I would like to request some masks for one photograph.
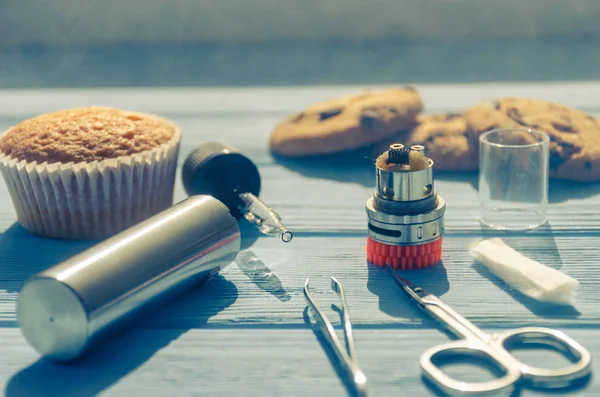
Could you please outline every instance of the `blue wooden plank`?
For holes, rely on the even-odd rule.
[[[225,329],[203,330],[191,329],[147,330],[134,330],[124,337],[110,342],[75,365],[57,365],[38,360],[34,352],[24,344],[16,329],[0,329],[0,339],[5,345],[0,360],[0,386],[0,394],[9,397],[35,396],[64,397],[101,395],[106,396],[146,396],[150,395],[205,396],[286,396],[299,395],[346,396],[345,387],[336,374],[338,367],[320,345],[319,336],[306,327],[302,329]],[[428,348],[450,340],[439,330],[365,329],[357,328],[355,334],[359,362],[366,375],[371,396],[409,395],[414,396],[435,396],[434,391],[422,381],[418,362],[420,355]],[[593,353],[600,353],[600,341],[597,337],[597,331],[563,329],[571,336],[583,344]],[[519,353],[519,358],[531,365],[556,367],[556,355],[530,351]],[[486,375],[471,365],[461,365],[446,369],[451,375],[465,381],[483,380]],[[600,394],[600,382],[596,376],[589,381],[562,391],[569,395],[590,396]],[[549,395],[539,390],[524,389],[520,395],[525,396]],[[600,364],[595,360],[593,372],[600,370]]]
[[[329,286],[329,277],[334,276],[343,282],[355,324],[422,326],[422,319],[417,310],[405,298],[385,270],[367,264],[365,257],[365,236],[299,236],[286,246],[275,238],[259,238],[216,278],[203,287],[171,303],[163,313],[149,319],[147,326],[157,328],[186,327],[204,327],[247,324],[280,325],[301,324],[305,302],[302,291],[305,279],[310,278],[315,297],[328,310],[329,304],[338,301]],[[468,251],[468,245],[480,237],[448,237],[444,241],[443,266],[405,273],[408,278],[437,294],[476,324],[487,326],[524,325],[529,324],[575,326],[600,325],[600,297],[597,292],[600,275],[596,268],[597,258],[600,254],[598,240],[576,237],[553,237],[506,238],[507,243],[531,258],[556,268],[580,281],[575,307],[558,307],[534,301],[507,287],[473,260]],[[12,260],[5,262],[0,270],[0,308],[0,320],[4,325],[17,326],[14,311],[18,291],[26,276],[42,269],[45,265],[65,257],[83,247],[39,242],[35,251],[27,249],[29,242],[15,237],[0,244],[0,256]],[[24,248],[16,261],[15,246]]]

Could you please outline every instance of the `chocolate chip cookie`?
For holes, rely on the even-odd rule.
[[[423,108],[422,100],[416,90],[410,87],[403,87],[374,92],[366,92],[348,97],[337,98],[316,104],[278,124],[272,133],[269,144],[272,154],[294,157],[322,155],[356,149],[387,138],[402,130],[408,129],[416,124],[416,118]]]
[[[473,142],[468,133],[468,126],[465,118],[458,114],[436,114],[423,116],[420,123],[410,134],[407,139],[409,145],[419,144],[425,146],[426,150],[426,155],[434,161],[436,165],[436,169],[447,171],[475,171],[478,167],[477,144]]]
[[[435,114],[431,115],[423,115],[418,117],[419,124],[408,132],[399,134],[377,146],[371,154],[375,155],[395,141],[402,142],[407,146],[416,145],[424,145],[426,156],[434,160],[436,169],[440,171],[474,171],[478,169],[477,143],[471,139],[465,118],[458,114]]]
[[[600,179],[600,121],[582,111],[559,104],[540,100],[516,98],[503,98],[495,101],[482,103],[467,109],[463,115],[469,127],[469,139],[473,142],[477,142],[479,135],[488,130],[499,128],[531,128],[545,133],[550,137],[549,152],[549,160],[550,176],[555,178],[582,181],[596,181]]]

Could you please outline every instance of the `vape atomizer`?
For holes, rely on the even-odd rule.
[[[407,149],[401,144],[392,144],[389,149],[376,159],[376,189],[372,197],[366,202],[366,210],[368,217],[367,260],[372,264],[382,267],[388,264],[395,269],[417,269],[437,264],[442,258],[442,239],[444,228],[445,200],[435,192],[432,171],[434,162],[425,156],[425,148],[419,144]]]

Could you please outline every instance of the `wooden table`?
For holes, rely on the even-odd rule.
[[[262,198],[279,212],[296,237],[287,246],[275,239],[258,236],[251,228],[243,226],[245,251],[217,277],[146,318],[77,365],[57,365],[41,361],[20,335],[15,315],[15,301],[25,278],[85,248],[90,243],[59,241],[33,237],[15,224],[15,216],[4,183],[0,187],[0,362],[0,389],[8,396],[87,396],[99,394],[110,396],[184,395],[189,396],[258,395],[287,396],[343,396],[346,392],[326,352],[305,318],[304,280],[310,276],[314,297],[338,326],[340,322],[329,304],[339,302],[329,287],[329,276],[336,276],[345,287],[354,327],[359,358],[373,396],[403,395],[426,396],[435,394],[421,381],[418,360],[424,350],[449,338],[405,300],[385,271],[368,266],[365,261],[366,217],[363,206],[375,187],[371,161],[357,155],[353,161],[302,161],[278,163],[267,152],[267,138],[275,122],[317,100],[359,91],[363,87],[245,88],[241,89],[201,89],[0,91],[0,126],[1,130],[26,117],[61,108],[97,104],[159,113],[180,122],[185,133],[179,163],[200,141],[219,140],[235,145],[259,164],[263,180]],[[597,356],[600,352],[600,271],[597,266],[600,255],[600,184],[550,183],[550,225],[529,233],[509,235],[483,233],[477,221],[476,175],[436,175],[437,191],[448,201],[443,265],[411,274],[412,280],[433,291],[477,325],[488,331],[526,325],[550,326],[565,330]],[[575,308],[556,308],[541,304],[514,292],[475,263],[466,248],[471,241],[490,235],[500,235],[510,245],[534,259],[559,269],[581,281]],[[506,95],[534,97],[558,101],[599,115],[600,82],[578,83],[418,86],[426,105],[426,112],[458,111],[481,100]],[[600,395],[600,382],[593,379],[568,395]],[[530,352],[523,356],[533,364],[544,364],[546,356]],[[472,367],[458,366],[451,373],[473,378]],[[178,180],[176,201],[186,197]],[[541,391],[524,390],[523,396],[544,395]]]

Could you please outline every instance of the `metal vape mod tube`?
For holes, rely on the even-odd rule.
[[[91,343],[108,330],[113,328],[157,298],[163,299],[207,279],[234,260],[240,248],[240,231],[236,220],[224,204],[210,196],[193,196],[154,216],[29,279],[21,290],[17,306],[18,321],[25,339],[43,357],[59,361],[71,360],[83,354]]]

